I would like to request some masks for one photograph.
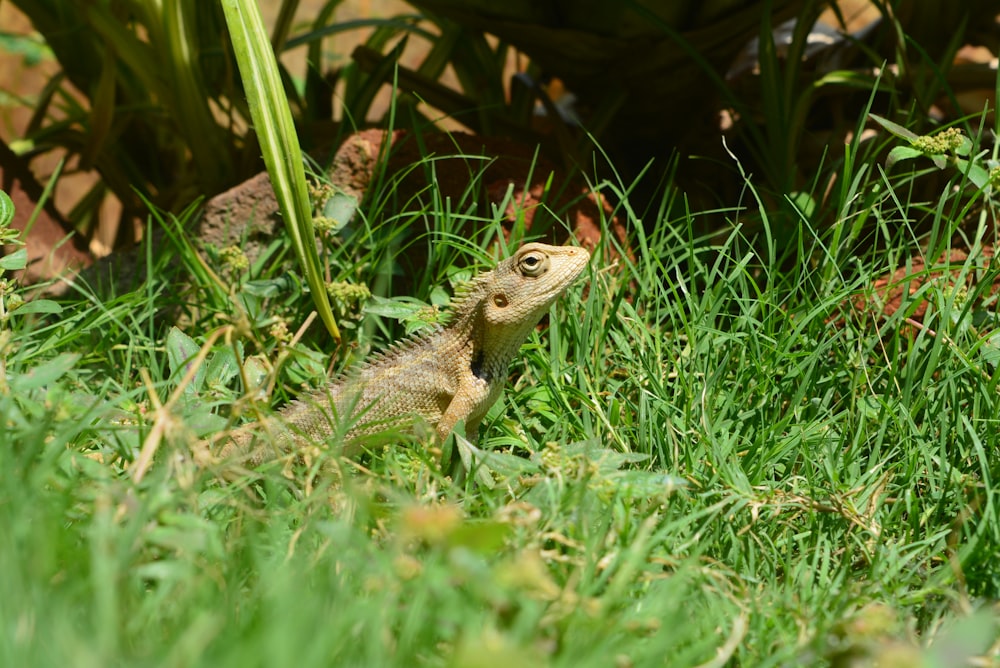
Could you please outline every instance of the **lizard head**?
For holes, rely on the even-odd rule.
[[[568,246],[553,246],[537,243],[529,243],[519,248],[514,255],[498,264],[488,282],[483,307],[483,313],[487,324],[493,327],[511,327],[524,335],[533,328],[552,304],[581,273],[591,258],[587,249]]]

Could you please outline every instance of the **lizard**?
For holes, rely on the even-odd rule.
[[[482,420],[503,392],[509,366],[526,338],[546,312],[589,263],[590,254],[585,248],[527,243],[510,256],[457,290],[444,324],[404,339],[326,384],[323,388],[287,404],[274,418],[251,423],[231,432],[220,452],[220,460],[238,459],[254,467],[278,454],[339,439],[343,454],[350,456],[360,452],[365,439],[384,431],[414,429],[420,422],[433,428],[435,441],[442,444],[455,427],[464,421],[464,436],[475,445]]]

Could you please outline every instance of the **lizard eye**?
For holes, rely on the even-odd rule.
[[[525,255],[519,262],[519,268],[522,274],[531,277],[536,277],[542,275],[548,268],[548,256],[538,252],[533,252]]]

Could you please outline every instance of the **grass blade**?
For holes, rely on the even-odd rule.
[[[224,0],[223,5],[236,57],[244,84],[253,122],[281,212],[301,264],[318,312],[332,337],[339,343],[341,336],[332,313],[323,281],[319,258],[317,253],[301,152],[273,53],[256,3],[249,0]]]

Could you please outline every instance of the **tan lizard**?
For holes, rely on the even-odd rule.
[[[478,275],[456,293],[447,324],[398,343],[316,392],[290,403],[271,421],[250,424],[234,432],[220,454],[223,459],[238,458],[253,466],[280,453],[339,439],[346,455],[356,454],[364,438],[380,432],[411,428],[422,422],[432,427],[439,444],[464,420],[466,439],[476,443],[481,420],[503,392],[508,366],[529,333],[556,300],[586,267],[591,255],[583,248],[529,243],[491,270]]]

